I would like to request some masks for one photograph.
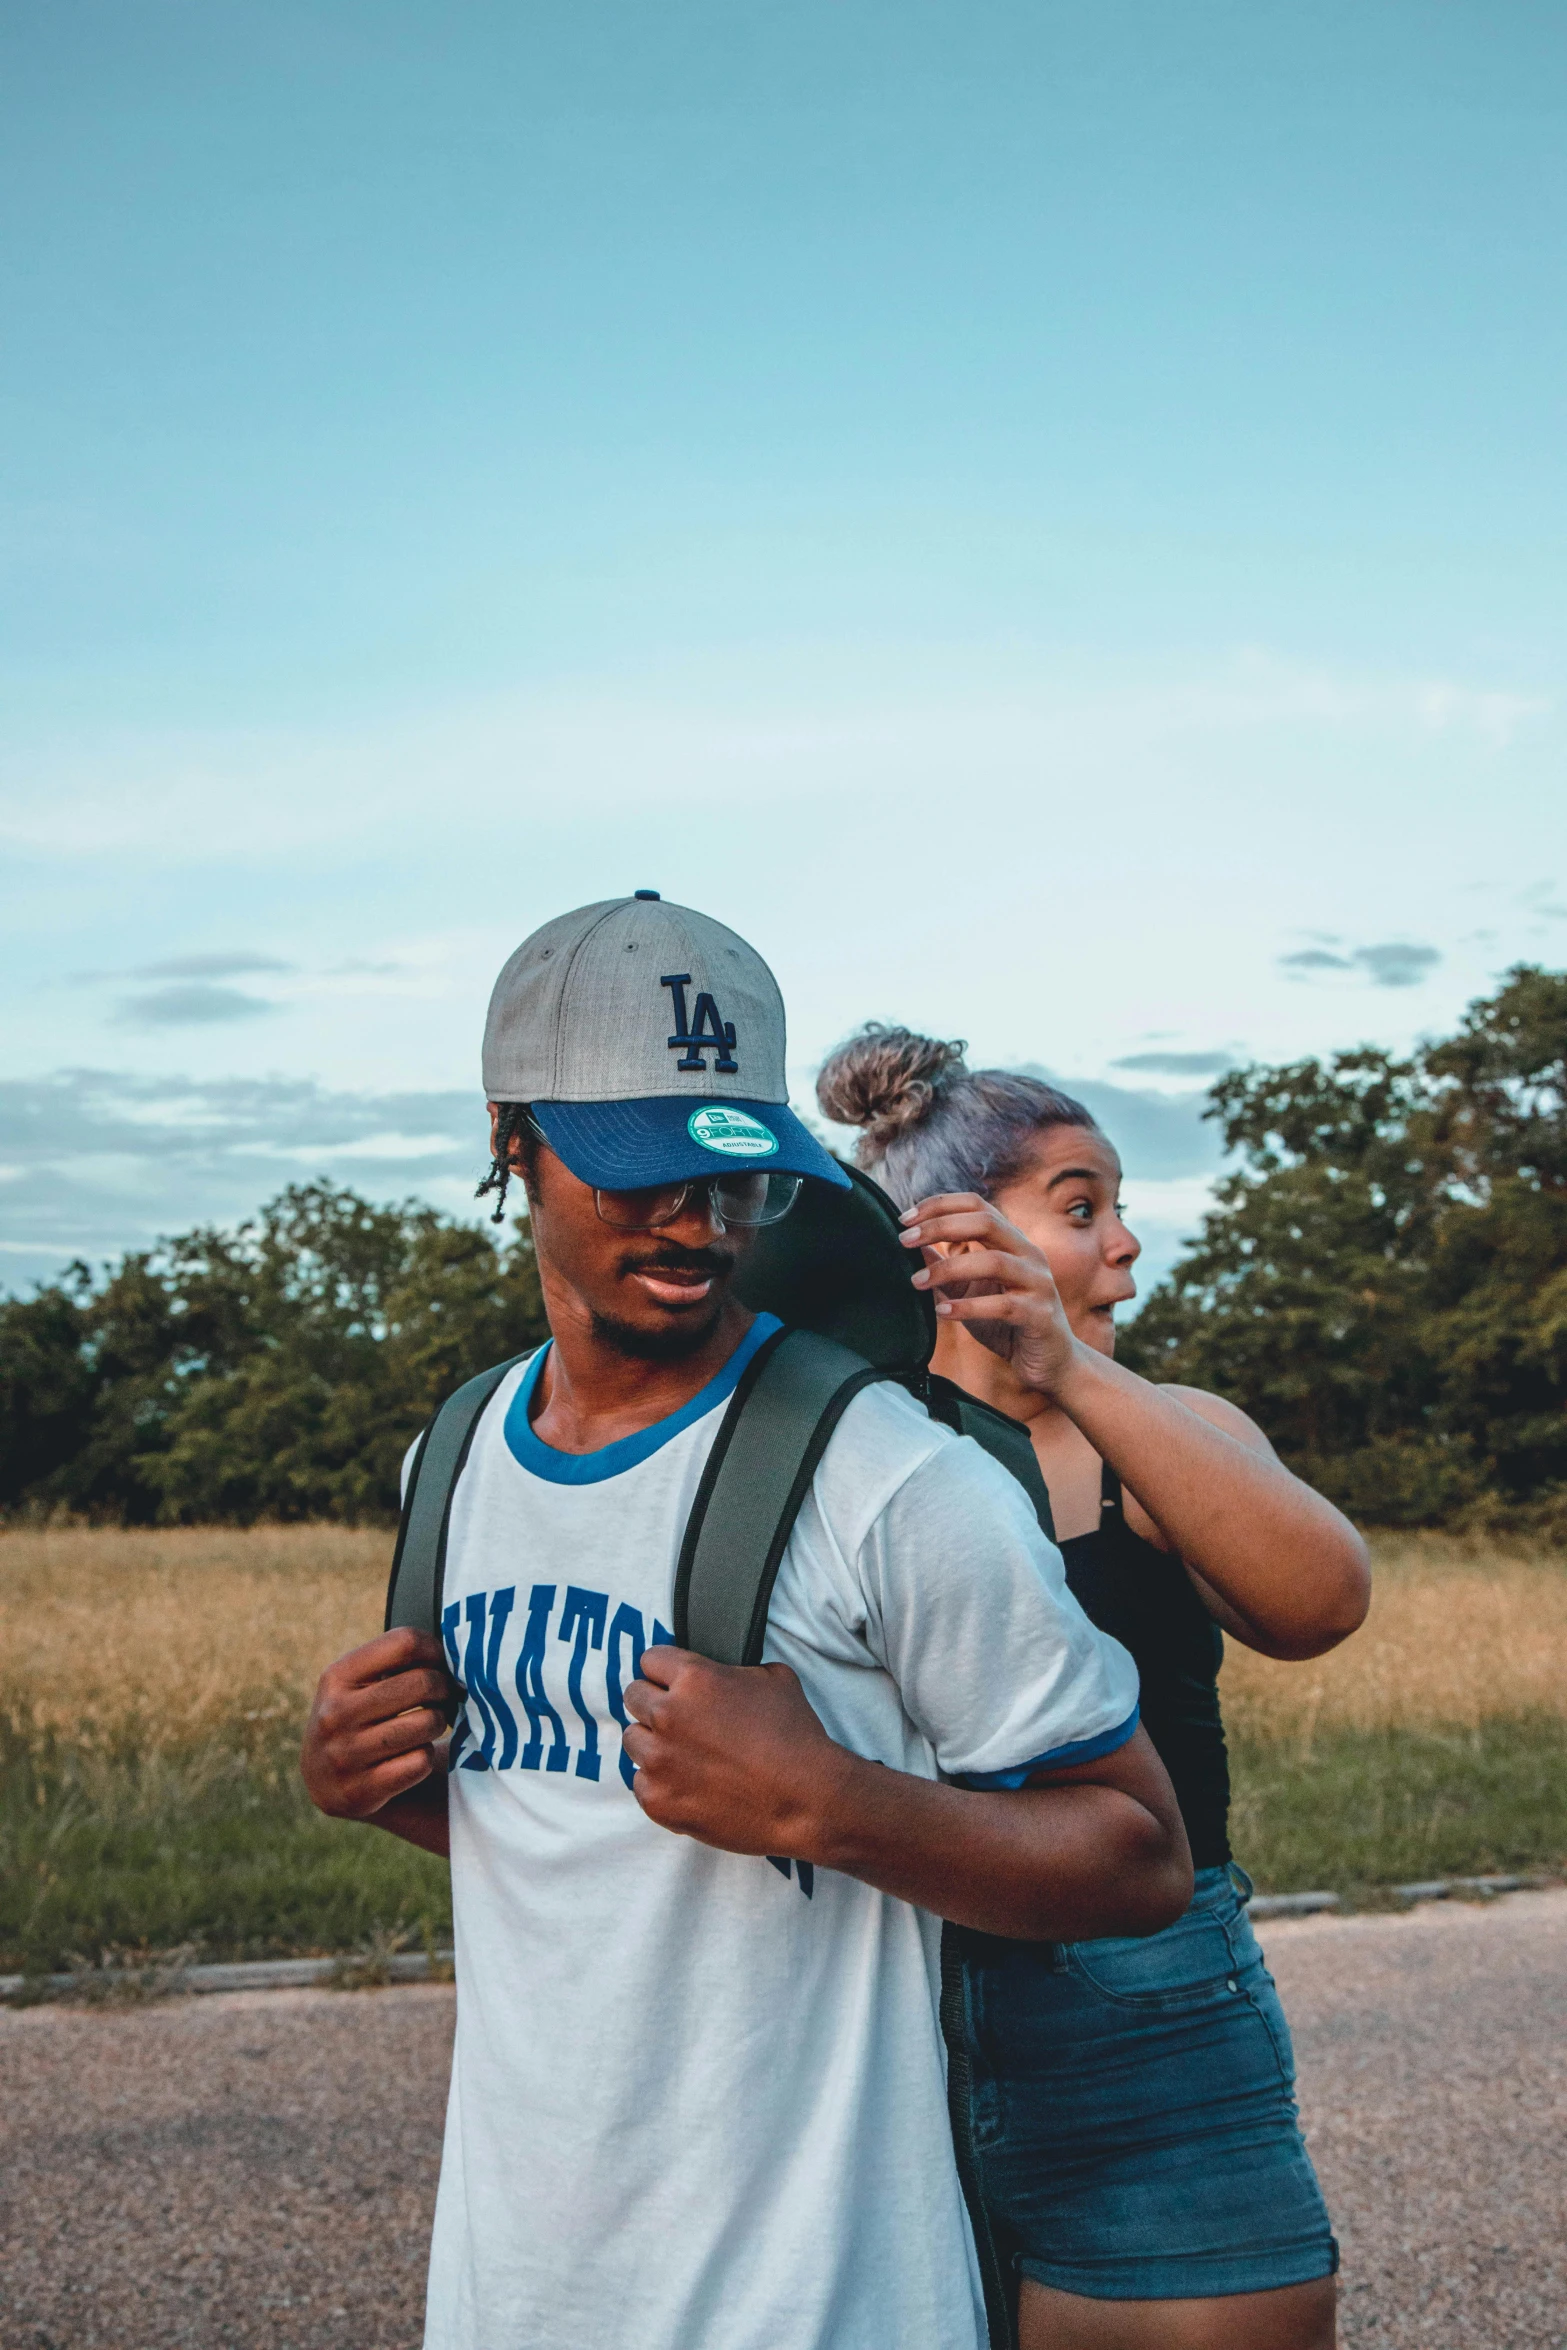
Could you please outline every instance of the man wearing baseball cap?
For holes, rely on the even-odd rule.
[[[552,1339],[504,1378],[480,1421],[451,1504],[441,1648],[430,1635],[393,1630],[325,1674],[305,1742],[305,1779],[324,1811],[371,1821],[452,1858],[459,2014],[427,2299],[426,2350],[979,2350],[986,2323],[949,2133],[938,2013],[938,1918],[1030,1941],[1153,1931],[1189,1899],[1190,1867],[1171,1791],[1137,1721],[1135,1672],[1079,1612],[1020,1487],[893,1385],[865,1388],[839,1420],[783,1555],[760,1668],[727,1668],[674,1648],[669,1631],[679,1541],[725,1404],[775,1322],[740,1305],[732,1281],[755,1228],[788,1212],[801,1183],[847,1180],[787,1107],[783,1008],[771,972],[747,944],[711,919],[642,892],[563,915],[520,946],[494,988],[483,1054],[496,1157],[486,1189],[523,1177]],[[463,1696],[448,1753],[435,1746],[452,1683]]]

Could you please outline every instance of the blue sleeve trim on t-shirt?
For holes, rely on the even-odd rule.
[[[1120,1725],[1103,1733],[1050,1750],[1016,1767],[995,1772],[959,1774],[956,1782],[969,1790],[1018,1789],[1036,1773],[1048,1770],[1060,1770],[1098,1759],[1124,1746],[1138,1727],[1141,1709],[1135,1705],[1130,1716]]]
[[[584,1454],[567,1454],[545,1444],[535,1433],[530,1419],[531,1401],[549,1346],[542,1347],[526,1366],[506,1412],[504,1430],[506,1445],[520,1466],[542,1479],[561,1485],[584,1485],[604,1481],[635,1467],[730,1396],[757,1350],[782,1324],[776,1315],[759,1312],[752,1326],[720,1371],[678,1411],[622,1440]]]

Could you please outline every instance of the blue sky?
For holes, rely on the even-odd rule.
[[[477,1038],[492,972],[529,927],[568,905],[646,884],[720,915],[769,955],[788,998],[797,1099],[827,1045],[869,1013],[968,1036],[976,1060],[1037,1063],[1085,1084],[1126,1148],[1132,1213],[1164,1263],[1212,1174],[1196,1093],[1213,1066],[1437,1031],[1514,959],[1563,960],[1567,920],[1562,824],[1567,213],[1567,23],[1558,10],[1387,4],[1065,8],[1052,0],[601,6],[23,4],[0,32],[4,479],[0,1278],[13,1286],[207,1216],[238,1216],[291,1178],[319,1172],[461,1208],[480,1155]]]

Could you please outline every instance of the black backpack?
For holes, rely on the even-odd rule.
[[[718,1661],[741,1666],[760,1663],[771,1591],[794,1522],[836,1425],[855,1393],[878,1380],[900,1383],[937,1419],[979,1443],[1025,1487],[1048,1539],[1055,1539],[1049,1499],[1027,1429],[929,1371],[938,1326],[931,1297],[910,1284],[916,1260],[900,1243],[897,1209],[876,1184],[852,1168],[847,1192],[807,1180],[789,1217],[757,1232],[736,1289],[746,1306],[775,1314],[785,1326],[760,1345],[738,1382],[712,1446],[683,1537],[674,1592],[674,1641]],[[517,1356],[469,1380],[441,1406],[420,1442],[409,1481],[388,1589],[386,1624],[440,1632],[446,1547],[452,1498],[480,1418]],[[1015,2288],[1007,2283],[978,2190],[969,2131],[969,2070],[963,2029],[964,1976],[951,1928],[943,1936],[941,2014],[948,2051],[949,2103],[958,2168],[978,2245],[992,2350],[1013,2344]]]

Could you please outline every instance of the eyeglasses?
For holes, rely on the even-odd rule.
[[[625,1190],[594,1188],[596,1214],[608,1225],[626,1231],[656,1230],[675,1221],[704,1196],[710,1218],[718,1227],[755,1228],[779,1223],[795,1204],[802,1180],[800,1176],[756,1171],[688,1180],[680,1183]]]
[[[594,1188],[595,1210],[602,1221],[622,1231],[656,1230],[677,1220],[697,1195],[705,1194],[709,1217],[718,1227],[756,1228],[781,1222],[796,1202],[802,1177],[756,1170],[633,1189]],[[524,1112],[525,1123],[537,1141],[550,1148],[548,1137],[530,1111]]]

